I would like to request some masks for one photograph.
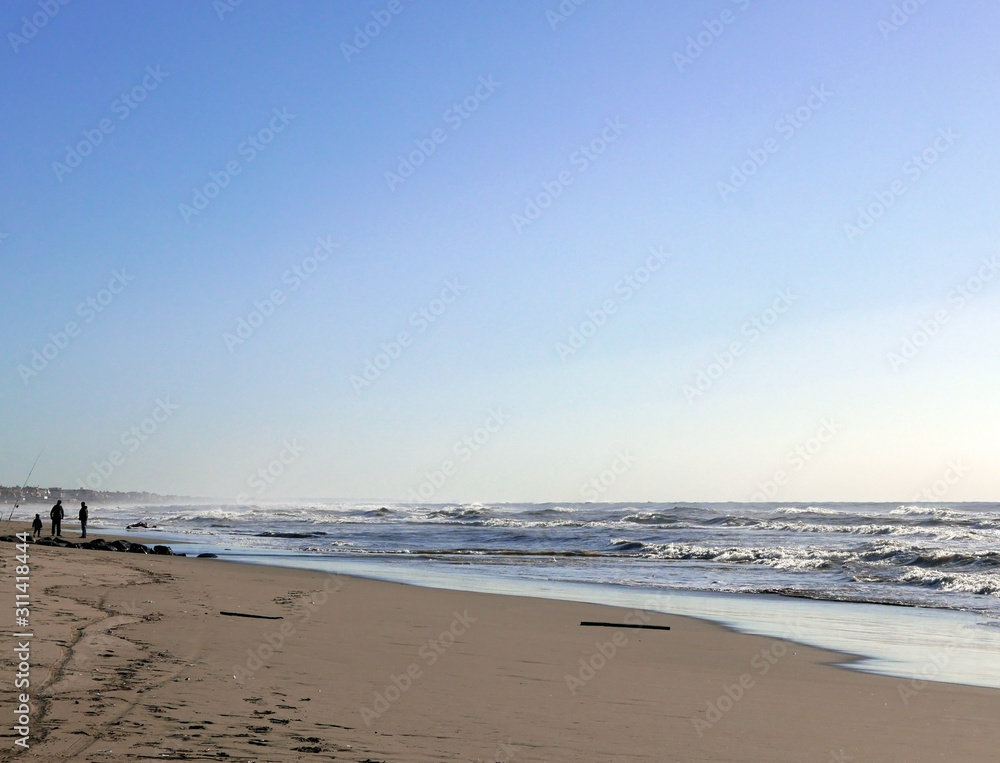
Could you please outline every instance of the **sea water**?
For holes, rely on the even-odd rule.
[[[1000,504],[702,503],[421,504],[382,502],[300,501],[250,505],[231,505],[208,502],[161,505],[102,506],[92,512],[92,534],[142,520],[167,540],[194,542],[194,547],[242,561],[313,568],[431,586],[598,602],[708,618],[743,631],[785,638],[860,655],[853,667],[892,675],[1000,687]]]

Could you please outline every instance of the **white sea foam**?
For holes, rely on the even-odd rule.
[[[996,504],[917,505],[885,504],[582,504],[413,504],[400,502],[290,501],[242,505],[205,501],[191,504],[92,506],[91,526],[118,530],[139,519],[148,522],[150,531],[185,536],[231,548],[248,547],[298,554],[382,559],[388,564],[462,563],[492,574],[539,580],[561,579],[602,583],[627,579],[663,589],[773,591],[819,598],[884,601],[1000,613],[1000,555],[1000,507]]]

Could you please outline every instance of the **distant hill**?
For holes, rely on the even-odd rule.
[[[65,501],[110,502],[132,503],[145,502],[153,503],[179,499],[184,497],[157,494],[149,492],[125,492],[82,489],[69,489],[57,487],[44,488],[28,486],[23,489],[23,495],[20,487],[0,486],[0,504],[12,504],[19,500],[21,504],[54,501],[58,499]]]

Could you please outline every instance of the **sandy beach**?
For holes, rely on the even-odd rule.
[[[833,666],[849,657],[784,641],[740,634],[698,619],[577,603],[438,590],[326,574],[201,559],[37,547],[30,548],[30,689],[14,690],[18,662],[11,647],[3,651],[3,705],[13,711],[21,691],[30,691],[30,750],[20,749],[9,723],[5,728],[4,759],[67,761],[199,760],[482,761],[984,761],[1000,750],[1000,691],[869,675]],[[3,543],[3,563],[12,589],[16,546]],[[581,621],[667,627],[671,629],[580,626]],[[8,607],[3,624],[6,633],[20,632]],[[246,618],[221,611],[282,619]]]

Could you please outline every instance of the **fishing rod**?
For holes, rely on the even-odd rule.
[[[14,512],[18,508],[20,501],[23,497],[23,493],[43,451],[45,446],[43,446],[35,460],[19,492],[19,496],[18,496],[7,520],[5,521],[10,522]]]

